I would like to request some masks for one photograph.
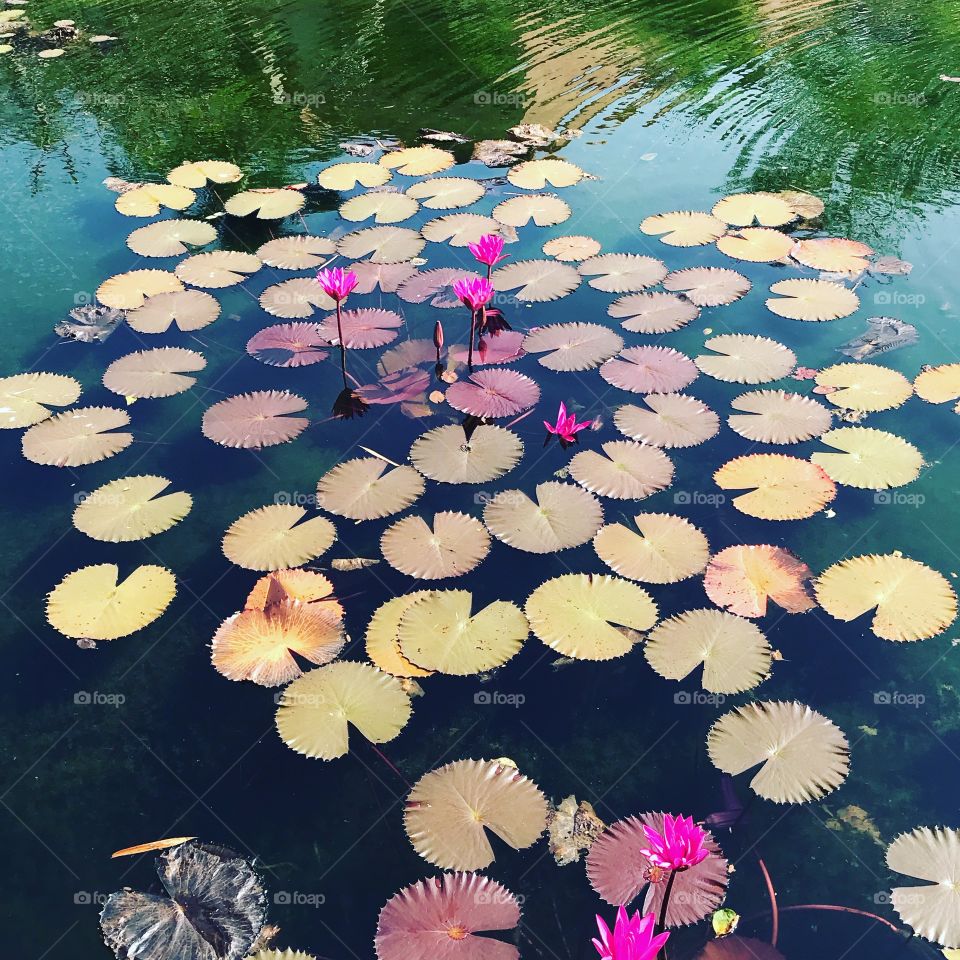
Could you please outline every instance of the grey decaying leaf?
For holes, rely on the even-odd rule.
[[[126,888],[108,897],[100,918],[105,942],[121,960],[230,960],[245,956],[256,940],[266,919],[266,896],[262,883],[250,864],[232,851],[213,844],[191,841],[165,851],[157,860],[157,871],[167,895],[148,894]]]

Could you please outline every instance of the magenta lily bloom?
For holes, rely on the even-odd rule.
[[[501,260],[505,258],[502,252],[504,245],[504,238],[495,234],[488,234],[481,237],[479,241],[467,245],[477,261],[487,266],[488,270]]]
[[[359,279],[353,271],[346,271],[341,268],[323,269],[318,272],[316,278],[326,294],[338,303],[342,302],[356,286]]]
[[[357,284],[359,279],[353,271],[345,271],[341,268],[332,268],[319,271],[316,277],[324,292],[336,302],[336,311],[337,325],[343,383],[345,393],[348,389],[346,359],[346,349],[343,341],[341,309],[342,303]]]
[[[494,291],[489,279],[478,277],[472,278],[462,278],[454,283],[453,288],[455,294],[461,302],[471,310],[471,318],[468,349],[468,369],[473,370],[473,353],[478,310],[481,315],[481,329],[483,328],[487,305],[493,297]]]
[[[704,847],[705,832],[693,822],[692,817],[687,818],[665,814],[662,833],[644,824],[643,830],[650,847],[640,852],[655,866],[676,871],[681,871],[697,865],[709,856],[709,851]]]
[[[466,278],[456,281],[453,286],[454,293],[464,305],[470,307],[474,312],[487,305],[494,296],[494,290],[488,279],[476,277],[474,278]]]
[[[653,960],[670,936],[667,932],[655,936],[655,927],[653,914],[642,916],[638,910],[631,917],[622,904],[618,909],[616,922],[612,933],[600,915],[596,916],[600,937],[592,941],[600,956],[600,960]]]
[[[590,426],[593,421],[589,420],[577,422],[575,414],[568,414],[565,404],[561,401],[556,421],[553,425],[547,421],[542,421],[548,433],[556,435],[565,443],[573,443],[576,439],[576,434]]]

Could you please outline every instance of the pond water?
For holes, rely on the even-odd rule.
[[[753,698],[804,702],[833,720],[850,740],[851,775],[820,803],[786,806],[755,799],[734,831],[717,835],[734,869],[728,896],[747,936],[769,940],[769,900],[757,856],[768,866],[780,905],[840,904],[900,922],[889,902],[885,845],[918,825],[956,826],[960,759],[960,673],[953,629],[921,643],[892,644],[871,634],[868,617],[844,624],[816,609],[799,617],[773,612],[759,623],[783,658],[756,691],[728,698],[702,697],[693,676],[680,684],[657,677],[639,649],[613,662],[564,664],[535,637],[492,678],[429,677],[401,736],[382,747],[389,765],[357,736],[347,757],[328,763],[294,754],[277,738],[273,690],[228,681],[210,667],[210,637],[241,604],[259,574],[229,564],[219,548],[226,527],[252,508],[277,502],[310,504],[320,475],[369,448],[400,464],[424,430],[461,419],[445,405],[419,420],[388,404],[347,422],[328,417],[340,385],[335,360],[294,370],[266,367],[243,353],[248,338],[274,321],[256,303],[265,288],[294,274],[264,268],[242,285],[216,291],[222,316],[206,330],[145,338],[124,325],[101,345],[60,342],[51,328],[115,273],[176,262],[141,260],[124,243],[141,220],[119,216],[103,179],[158,180],[184,160],[215,158],[238,163],[253,188],[312,182],[322,168],[343,159],[345,138],[394,138],[414,144],[422,126],[455,131],[472,140],[501,137],[516,123],[537,122],[581,133],[553,152],[595,177],[559,191],[574,212],[563,225],[522,228],[510,259],[534,259],[549,238],[586,233],[607,251],[654,255],[671,267],[733,266],[754,283],[747,297],[660,338],[622,332],[628,345],[661,343],[696,357],[709,333],[760,333],[786,343],[809,368],[838,362],[837,347],[864,331],[866,317],[893,316],[918,328],[918,343],[878,359],[913,380],[923,364],[956,362],[960,345],[956,259],[960,86],[939,76],[960,74],[960,4],[875,0],[611,0],[603,3],[425,0],[94,2],[31,0],[27,11],[37,26],[72,17],[84,31],[120,37],[106,52],[78,42],[56,61],[17,52],[0,59],[0,152],[4,353],[0,376],[33,369],[68,374],[83,383],[82,405],[125,406],[99,382],[108,363],[135,350],[169,344],[201,350],[208,362],[194,390],[130,407],[135,444],[120,455],[76,470],[39,466],[22,458],[19,431],[3,431],[3,764],[6,941],[13,954],[39,958],[106,956],[96,919],[104,896],[126,884],[144,890],[153,880],[152,856],[111,862],[111,850],[163,836],[199,835],[255,857],[269,888],[278,945],[337,960],[372,957],[378,910],[399,888],[436,872],[411,849],[401,822],[408,783],[452,759],[509,757],[552,798],[588,799],[607,823],[646,810],[680,810],[701,819],[726,805],[703,741],[718,716]],[[604,500],[607,523],[642,511],[681,512],[706,533],[713,552],[735,543],[785,545],[817,573],[846,557],[899,550],[956,580],[957,415],[916,399],[867,420],[916,444],[927,462],[917,481],[890,497],[841,485],[829,512],[786,524],[750,518],[721,498],[709,475],[728,459],[769,449],[808,458],[818,442],[766,449],[724,429],[705,446],[673,451],[674,486],[641,502]],[[797,270],[727,259],[713,247],[670,248],[637,228],[650,213],[708,209],[729,192],[808,190],[827,204],[817,228],[914,263],[910,276],[864,279],[857,312],[828,324],[803,324],[772,315],[763,304],[770,284]],[[576,451],[543,444],[542,423],[563,399],[601,428],[581,434],[581,448],[619,438],[612,412],[637,398],[589,374],[551,373],[527,355],[512,367],[539,381],[541,403],[514,427],[526,456],[508,476],[480,488],[431,484],[412,512],[458,510],[480,517],[487,496],[551,480]],[[43,597],[68,573],[90,563],[165,565],[177,575],[178,595],[160,619],[134,635],[83,650],[46,623]],[[523,957],[589,958],[598,900],[579,864],[557,867],[544,842],[519,853],[501,845],[490,874],[524,898]],[[119,476],[161,474],[195,498],[190,516],[161,536],[134,543],[97,543],[72,527],[71,513],[84,494]],[[226,395],[282,388],[306,397],[313,425],[294,442],[255,452],[218,447],[200,434],[202,412]],[[477,603],[524,599],[554,575],[608,572],[588,543],[556,555],[525,554],[497,541],[476,574],[440,586],[473,590]],[[781,913],[779,949],[786,958],[876,958],[899,950],[897,934],[864,916],[800,911]],[[362,660],[365,624],[385,599],[424,586],[385,564],[330,575],[346,609],[347,659]],[[251,251],[280,232],[346,233],[335,194],[313,190],[300,218],[267,225],[227,220],[221,245]],[[586,286],[553,302],[504,307],[515,329],[577,320],[619,326],[605,312],[613,297]],[[352,298],[351,306],[403,307],[403,338],[429,338],[439,317],[449,342],[463,341],[466,310],[441,311],[378,293]],[[379,536],[394,518],[358,524],[336,517],[340,541],[323,557],[379,557]],[[700,577],[650,589],[664,617],[708,604]],[[750,388],[700,376],[688,390],[726,418],[731,400]],[[471,267],[466,250],[427,243],[428,266]],[[485,179],[506,174],[471,161],[469,144],[446,174]],[[696,956],[709,925],[676,934],[670,957]],[[380,350],[351,352],[356,379],[372,383]],[[500,182],[469,211],[486,214],[516,189]],[[808,392],[811,384],[787,379],[771,386]],[[902,953],[937,954],[916,938]],[[190,215],[220,210],[211,194]],[[420,227],[434,212],[423,210],[402,226]],[[749,776],[735,782],[746,803]]]

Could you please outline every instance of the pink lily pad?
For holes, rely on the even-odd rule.
[[[349,349],[360,349],[384,346],[397,338],[399,329],[403,323],[403,317],[392,311],[375,308],[362,308],[355,310],[343,311],[341,321],[345,346]],[[324,319],[320,325],[320,334],[332,343],[339,343],[336,314],[332,314]]]
[[[658,916],[667,884],[667,873],[657,883],[648,880],[651,863],[642,852],[649,844],[643,831],[644,824],[661,832],[665,815],[660,812],[649,812],[614,823],[593,843],[586,860],[587,876],[594,890],[610,904],[628,904],[647,886],[642,912]],[[677,873],[667,910],[666,927],[683,926],[698,922],[718,908],[723,901],[728,883],[727,861],[709,831],[704,844],[711,854],[698,865]]]
[[[480,339],[473,355],[474,365],[494,365],[511,363],[525,355],[522,345],[524,334],[518,331],[505,331],[495,336],[485,336]],[[466,363],[468,359],[468,349],[466,345],[457,344],[450,348],[450,357],[459,362]]]
[[[453,292],[453,284],[460,279],[480,279],[480,274],[467,270],[455,268],[441,268],[417,273],[399,286],[396,294],[404,301],[417,304],[428,302],[433,306],[441,308],[451,308],[461,306],[461,302]]]
[[[388,404],[408,402],[423,398],[431,383],[431,375],[427,370],[405,369],[383,377],[376,383],[357,387],[354,392],[369,404]]]
[[[420,881],[401,890],[389,900],[380,913],[375,941],[375,950],[379,960],[518,960],[520,953],[513,944],[478,934],[511,930],[520,922],[520,907],[514,895],[499,883],[477,873],[446,873],[438,877]]]
[[[258,449],[294,440],[309,424],[308,418],[288,416],[306,409],[308,403],[302,398],[288,391],[254,391],[228,398],[209,407],[202,417],[202,431],[205,436],[223,446],[238,448]]]
[[[296,322],[270,326],[259,331],[247,343],[247,352],[256,359],[271,366],[286,367],[298,367],[320,362],[329,356],[329,343],[321,334],[318,323]]]
[[[408,263],[383,264],[366,261],[360,261],[352,264],[350,270],[359,278],[354,292],[358,294],[368,294],[379,288],[384,293],[395,293],[398,286],[417,274],[417,268]]]
[[[446,393],[446,400],[455,410],[478,417],[493,418],[513,416],[535,405],[540,397],[540,389],[533,380],[515,371],[498,367],[490,369],[477,371],[466,380],[459,381],[450,386]]]
[[[600,373],[604,380],[616,387],[639,394],[662,393],[672,393],[680,391],[695,380],[699,372],[693,361],[684,354],[671,348],[658,346],[639,346],[625,349],[617,356],[605,362],[600,368]]]

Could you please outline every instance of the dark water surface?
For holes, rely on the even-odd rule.
[[[0,59],[0,177],[3,376],[31,368],[72,374],[84,384],[83,404],[118,404],[98,381],[109,361],[147,345],[197,346],[209,362],[194,391],[132,407],[136,444],[118,457],[74,471],[37,466],[21,458],[17,430],[1,437],[4,682],[0,814],[5,860],[4,937],[12,957],[102,957],[97,904],[115,888],[152,882],[152,857],[110,862],[110,850],[163,836],[198,835],[257,857],[271,891],[280,944],[337,960],[371,957],[377,911],[392,893],[432,871],[412,850],[402,828],[403,781],[359,739],[348,757],[328,764],[290,752],[275,735],[273,691],[226,681],[209,666],[209,639],[257,578],[224,560],[219,541],[233,519],[261,504],[311,497],[320,474],[368,445],[400,463],[422,430],[454,419],[446,413],[420,423],[387,406],[351,423],[323,422],[338,390],[334,365],[272,370],[242,354],[248,337],[273,321],[255,302],[264,287],[293,275],[264,269],[243,286],[217,292],[223,316],[196,336],[141,337],[124,327],[99,347],[57,342],[51,327],[110,275],[142,265],[123,243],[139,222],[117,215],[103,178],[158,179],[186,158],[235,160],[255,187],[312,181],[347,136],[375,135],[414,140],[419,126],[453,129],[471,138],[495,137],[522,120],[583,130],[560,154],[598,177],[564,192],[574,217],[557,228],[525,228],[513,257],[532,257],[551,236],[586,232],[612,251],[651,253],[672,267],[734,265],[755,282],[750,296],[662,340],[696,354],[705,332],[764,332],[791,346],[805,366],[826,366],[872,315],[893,315],[918,327],[920,343],[882,358],[913,379],[922,364],[958,360],[957,208],[960,86],[938,76],[960,74],[960,3],[895,0],[695,0],[691,2],[359,2],[30,2],[35,24],[70,16],[86,30],[123,38],[107,55],[81,45],[50,63],[17,54]],[[755,857],[768,864],[781,904],[840,903],[892,919],[884,845],[918,824],[958,826],[960,679],[952,631],[920,644],[893,645],[815,611],[802,617],[769,616],[761,625],[784,658],[756,697],[801,700],[835,720],[852,743],[851,777],[822,803],[789,808],[756,801],[736,833],[719,838],[735,867],[728,900],[749,936],[768,937],[767,897]],[[649,809],[681,810],[702,818],[723,805],[703,740],[712,721],[749,694],[718,704],[676,702],[679,686],[654,675],[639,650],[617,662],[550,667],[555,656],[534,638],[492,680],[436,678],[414,703],[413,721],[384,751],[410,782],[450,759],[510,757],[555,800],[575,792],[608,821]],[[950,409],[913,402],[868,422],[911,439],[929,462],[906,501],[877,502],[870,492],[841,488],[830,516],[782,525],[751,519],[711,500],[713,467],[752,448],[726,428],[704,448],[674,452],[675,486],[640,505],[606,500],[606,516],[683,508],[718,550],[732,543],[784,543],[818,572],[845,556],[896,549],[957,577],[957,419]],[[830,325],[795,324],[769,314],[762,301],[782,268],[726,262],[713,248],[669,249],[636,229],[647,214],[674,209],[708,209],[724,192],[791,188],[809,190],[827,201],[824,229],[914,262],[911,276],[862,285],[860,311]],[[152,627],[92,651],[79,649],[45,623],[43,597],[70,570],[98,562],[161,563],[177,573],[178,598]],[[525,898],[521,948],[524,958],[585,959],[599,902],[578,865],[556,868],[544,843],[520,853],[504,849],[489,873]],[[136,544],[97,544],[71,527],[75,498],[120,475],[159,473],[195,497],[192,514],[168,533]],[[254,454],[216,447],[199,434],[202,411],[227,394],[285,387],[308,398],[316,424],[293,443]],[[528,357],[516,368],[535,375],[545,393],[539,409],[517,426],[528,452],[518,468],[485,492],[542,483],[570,459],[555,444],[543,451],[541,421],[564,398],[605,423],[585,444],[616,438],[611,412],[630,397],[598,379],[546,372]],[[894,933],[855,915],[791,912],[781,918],[781,951],[791,960],[887,957],[900,948]],[[469,585],[478,601],[524,600],[539,583],[566,571],[602,571],[590,544],[548,559],[529,556],[497,542]],[[358,660],[368,617],[387,597],[419,586],[382,563],[369,571],[334,574]],[[585,287],[555,304],[511,308],[515,327],[566,320],[605,321],[610,297]],[[376,556],[384,522],[339,523],[338,555]],[[482,510],[473,488],[432,486],[414,510]],[[652,590],[664,616],[706,604],[700,579]],[[743,388],[702,377],[689,390],[723,415]],[[343,229],[333,205],[320,199],[304,211],[311,233]],[[404,304],[409,337],[429,337],[437,310]],[[695,956],[707,933],[704,924],[675,938],[671,957]],[[225,235],[228,247],[254,248],[271,236],[267,227]],[[467,265],[462,252],[428,244],[430,266]],[[867,812],[876,834],[838,820],[852,805]],[[448,172],[483,177],[497,173],[472,164]],[[373,361],[355,353],[356,376],[371,375]],[[901,954],[934,956],[936,950],[913,941]],[[496,691],[521,706],[476,702]],[[469,209],[486,214],[503,192]],[[464,315],[442,314],[451,331]]]

